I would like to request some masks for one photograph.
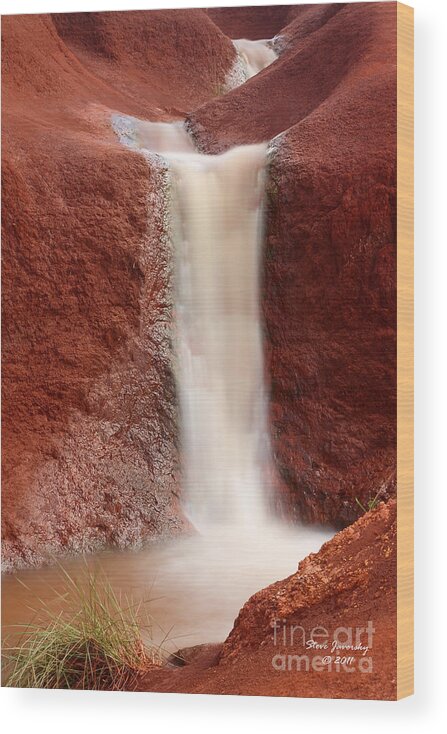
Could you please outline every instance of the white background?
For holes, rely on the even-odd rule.
[[[416,334],[416,398],[415,407],[416,429],[416,658],[416,695],[400,702],[381,702],[223,697],[164,694],[123,694],[58,691],[33,691],[1,689],[1,712],[6,732],[58,733],[123,732],[127,734],[164,731],[195,732],[255,731],[264,732],[375,732],[446,732],[447,686],[445,632],[447,623],[446,594],[447,577],[445,552],[447,475],[445,457],[447,453],[445,423],[446,411],[446,353],[447,283],[445,222],[447,214],[445,175],[446,167],[446,53],[447,3],[443,0],[411,0],[415,8],[416,114],[416,250],[415,254]],[[216,5],[273,4],[254,0],[193,2],[132,1],[128,4],[114,0],[17,0],[2,3],[2,13],[141,9]]]

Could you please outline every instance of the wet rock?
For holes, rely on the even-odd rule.
[[[271,396],[270,422],[280,510],[310,521],[351,522],[375,495],[385,499],[395,492],[395,264],[395,3],[259,8],[250,23],[246,9],[133,13],[14,16],[3,18],[3,274],[4,464],[3,487],[4,557],[7,567],[40,562],[46,553],[92,550],[108,544],[137,546],[143,539],[180,530],[176,401],[171,369],[171,261],[161,203],[164,176],[156,163],[120,146],[110,124],[112,112],[165,121],[189,113],[188,126],[201,148],[215,152],[236,144],[273,138],[266,207],[268,214],[263,299],[268,376]],[[235,62],[235,48],[224,32],[236,37],[276,37],[280,59],[240,88],[219,98]]]
[[[200,664],[203,666],[208,667],[217,661],[221,650],[221,646],[214,644],[201,644],[194,646],[180,649],[168,657],[167,664],[174,667],[181,667],[193,664]]]

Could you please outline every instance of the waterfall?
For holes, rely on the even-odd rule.
[[[183,509],[198,532],[165,544],[161,543],[132,558],[131,566],[126,555],[124,576],[150,581],[161,600],[152,606],[154,616],[187,636],[189,645],[224,640],[241,605],[257,590],[296,571],[298,560],[317,548],[333,534],[319,527],[292,526],[272,516],[269,506],[271,468],[263,369],[263,350],[260,317],[260,275],[262,270],[263,200],[267,144],[238,146],[220,155],[199,155],[182,123],[151,123],[116,114],[111,123],[123,143],[139,150],[156,166],[161,154],[169,173],[165,197],[172,238],[175,267],[175,370],[180,406]]]
[[[273,39],[252,40],[246,39],[235,39],[233,43],[246,68],[246,75],[248,79],[254,76],[271,64],[277,59],[277,55],[273,48]]]
[[[217,526],[259,527],[268,521],[266,477],[271,475],[269,468],[269,446],[263,373],[263,357],[259,307],[260,260],[263,229],[263,201],[267,144],[238,146],[220,155],[198,154],[183,124],[150,122],[120,117],[113,122],[122,140],[146,151],[162,154],[170,170],[169,210],[175,263],[176,379],[180,401],[183,487],[182,495],[186,513],[201,533]]]
[[[203,530],[210,525],[218,524],[259,526],[266,518],[266,495],[265,478],[269,455],[265,411],[262,345],[259,310],[259,282],[266,144],[238,147],[215,157],[195,153],[169,154],[172,185],[171,214],[177,263],[176,309],[178,337],[178,365],[177,376],[181,405],[186,509],[193,523]]]

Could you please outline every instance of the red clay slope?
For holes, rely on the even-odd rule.
[[[396,699],[396,502],[390,500],[339,533],[316,554],[312,554],[301,562],[295,574],[264,589],[250,598],[240,612],[233,629],[223,646],[204,646],[181,653],[187,664],[175,670],[167,667],[151,671],[141,683],[141,690],[221,694],[376,699]],[[331,649],[334,638],[342,645],[361,645],[363,649]],[[306,642],[313,639],[319,645],[327,644],[327,648],[309,647]],[[348,657],[349,661],[336,663],[337,654],[341,659]]]
[[[181,116],[218,94],[224,83],[225,77],[235,60],[235,50],[230,41],[202,11],[177,10],[173,11],[145,11],[90,13],[66,13],[53,15],[54,24],[60,36],[87,69],[97,77],[141,105],[153,101],[158,107],[158,117],[162,111]]]
[[[50,553],[91,550],[109,544],[128,547],[156,534],[177,532],[183,523],[177,504],[177,415],[171,366],[171,255],[164,230],[162,178],[142,157],[121,147],[110,127],[110,113],[115,110],[153,119],[170,119],[171,109],[205,101],[223,81],[236,55],[232,45],[202,11],[121,14],[59,17],[22,15],[2,18],[3,103],[3,487],[3,566],[38,563]],[[76,55],[58,34],[57,27],[83,51]],[[213,66],[206,67],[210,47],[213,51]],[[160,90],[160,63],[165,69]]]
[[[323,17],[317,5],[311,15],[324,23],[304,36],[302,25],[310,15],[299,15],[280,35],[290,43],[277,61],[240,88],[203,106],[190,117],[190,127],[203,150],[218,151],[231,145],[266,140],[286,130],[272,146],[267,202],[268,228],[265,250],[264,314],[270,378],[272,439],[279,484],[284,488],[284,502],[303,518],[347,524],[360,513],[356,498],[364,504],[379,491],[385,499],[395,488],[396,231],[395,208],[396,170],[396,3],[355,3]]]

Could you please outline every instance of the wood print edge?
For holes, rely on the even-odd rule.
[[[413,206],[413,130],[414,126],[413,79],[414,10],[410,7],[397,2],[397,501],[398,505],[397,540],[397,700],[410,695],[414,692],[414,630],[413,569],[414,529],[413,468],[414,457],[413,438],[414,423],[413,408],[413,364],[414,354],[413,305],[414,299],[413,276]]]

